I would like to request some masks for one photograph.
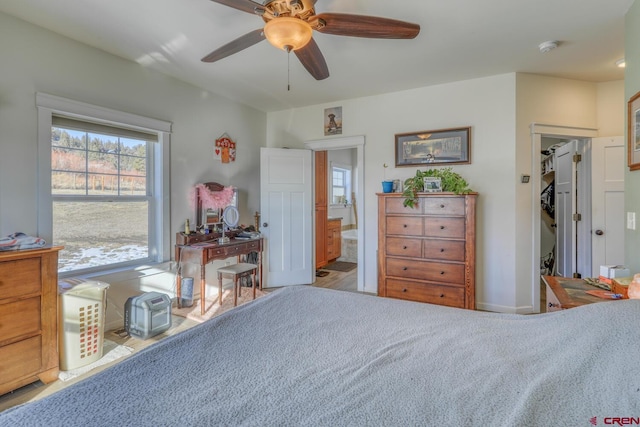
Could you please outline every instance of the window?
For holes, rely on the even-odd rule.
[[[350,203],[349,195],[351,194],[351,169],[345,166],[332,166],[332,188],[331,204],[340,204],[345,205]]]
[[[162,172],[164,165],[162,141],[169,138],[165,132],[137,128],[122,122],[104,121],[102,108],[97,116],[79,118],[76,114],[39,108],[40,126],[50,123],[48,130],[48,186],[51,190],[47,197],[41,197],[51,208],[42,210],[40,217],[50,217],[50,241],[65,248],[59,253],[59,272],[63,277],[170,259],[168,232],[163,232],[165,214],[168,210],[168,201],[161,197],[161,190],[166,184]],[[45,150],[41,146],[40,155],[44,156]],[[40,223],[46,223],[46,218],[40,218]],[[126,119],[129,115],[117,113]],[[52,101],[46,95],[44,101]],[[44,137],[38,143],[43,144]]]

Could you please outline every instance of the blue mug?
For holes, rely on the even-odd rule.
[[[382,181],[382,185],[383,193],[391,193],[393,190],[393,181]]]

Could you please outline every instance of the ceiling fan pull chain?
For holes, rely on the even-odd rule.
[[[288,48],[287,51],[287,90],[290,91],[290,53],[291,49]]]

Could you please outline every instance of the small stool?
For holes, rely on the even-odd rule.
[[[234,299],[234,306],[237,306],[237,301],[239,290],[239,278],[251,275],[252,279],[253,300],[256,296],[256,277],[257,265],[246,263],[239,263],[222,267],[217,270],[218,274],[219,296],[219,304],[222,305],[222,274],[228,274],[233,275]]]

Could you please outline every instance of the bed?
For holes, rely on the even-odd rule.
[[[605,424],[605,419],[640,416],[640,300],[605,302],[554,313],[527,316],[479,312],[303,286],[280,289],[181,333],[162,340],[106,370],[47,397],[0,412],[0,426],[110,426],[114,425],[159,426],[282,426],[286,425],[335,426],[536,426]]]

